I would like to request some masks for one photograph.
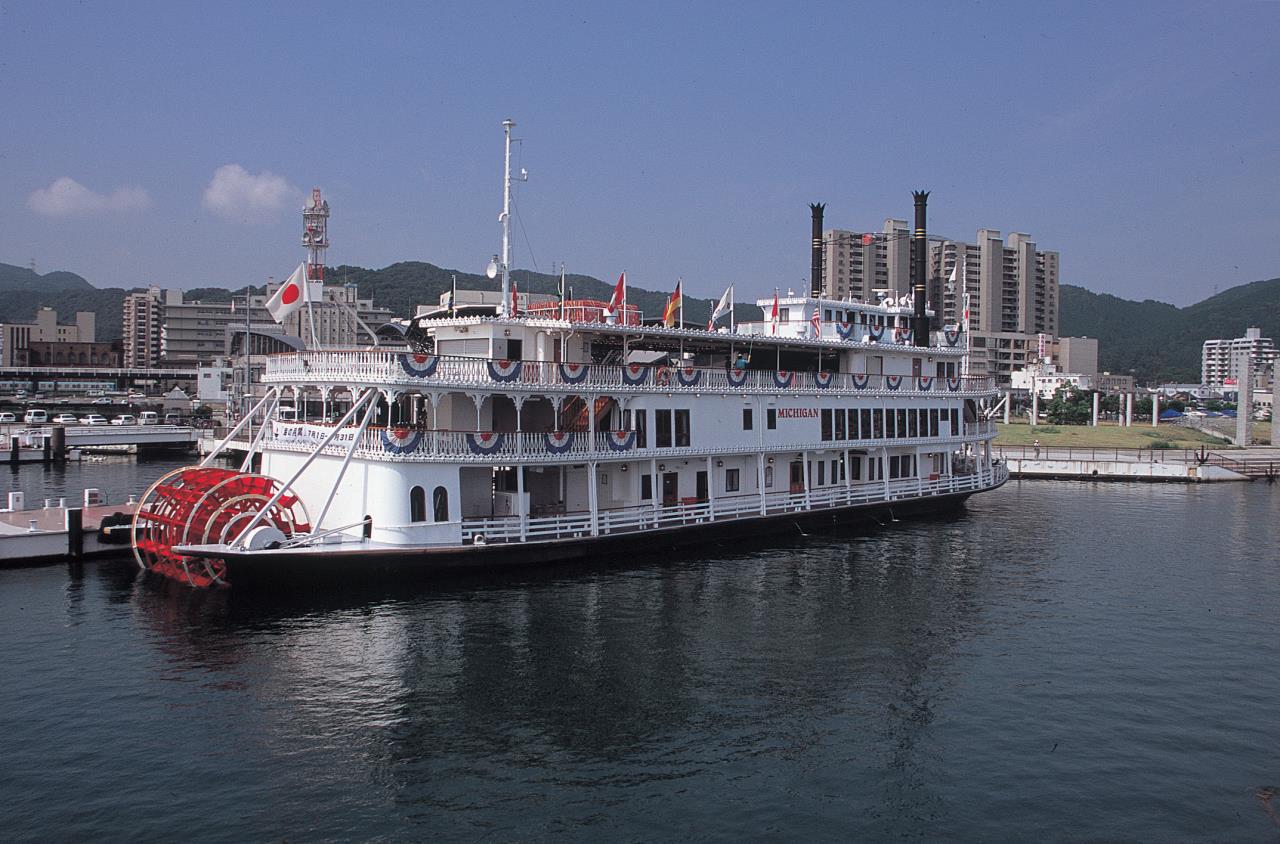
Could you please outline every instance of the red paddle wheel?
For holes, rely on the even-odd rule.
[[[199,587],[227,584],[225,560],[214,557],[193,557],[176,553],[173,547],[185,545],[226,544],[236,538],[280,489],[278,482],[270,477],[223,468],[194,466],[176,470],[165,475],[150,487],[139,503],[133,520],[132,537],[135,557],[142,568]],[[309,518],[300,500],[290,492],[280,498],[257,524],[273,527],[287,537],[310,531]]]

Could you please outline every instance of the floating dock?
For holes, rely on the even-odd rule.
[[[64,499],[48,499],[41,509],[25,509],[22,493],[10,493],[8,509],[0,510],[0,569],[57,561],[129,556],[130,552],[130,528],[136,504],[131,500],[122,504],[111,505],[94,489],[85,490],[81,506],[69,506]]]

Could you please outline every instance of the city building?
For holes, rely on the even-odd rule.
[[[25,354],[21,353],[25,359],[14,363],[18,366],[64,366],[110,368],[120,368],[122,360],[122,346],[120,341],[110,342],[58,342],[36,341],[31,343]]]
[[[1114,375],[1108,371],[1095,374],[1092,378],[1092,387],[1099,392],[1110,395],[1133,393],[1136,388],[1134,375]]]
[[[96,339],[96,315],[92,312],[76,312],[74,325],[59,324],[56,310],[42,306],[37,312],[33,323],[5,323],[0,326],[0,365],[7,367],[30,365],[30,352],[33,343],[93,343]]]
[[[1041,334],[1053,341],[1059,329],[1060,253],[1039,250],[1029,234],[1010,233],[1006,242],[997,229],[980,229],[975,243],[931,237],[929,247],[929,304],[936,313],[935,326],[957,324],[963,317],[965,289],[969,292],[970,372],[974,375],[995,375],[1000,383],[1008,386],[1012,372],[1035,363]],[[910,294],[912,267],[909,226],[905,220],[886,219],[881,232],[859,232],[832,228],[823,232],[822,294],[827,298],[873,302],[884,296],[902,297]],[[953,269],[957,272],[954,286],[950,282]]]
[[[162,318],[165,299],[171,293],[154,286],[145,291],[131,293],[124,300],[122,334],[124,367],[129,368],[152,368],[158,364],[162,351]]]
[[[1207,386],[1221,389],[1229,381],[1234,385],[1240,374],[1239,369],[1242,353],[1247,352],[1250,358],[1256,386],[1260,381],[1264,387],[1270,380],[1277,354],[1276,347],[1272,339],[1261,336],[1261,328],[1249,326],[1244,337],[1229,339],[1211,339],[1204,341],[1202,349],[1202,383]]]
[[[1080,373],[1092,376],[1099,374],[1098,359],[1098,339],[1088,337],[1061,337],[1049,344],[1050,354],[1063,371]]]

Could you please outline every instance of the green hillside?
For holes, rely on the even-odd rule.
[[[1242,336],[1248,326],[1260,326],[1264,336],[1280,337],[1280,277],[1238,286],[1183,309],[1155,300],[1132,301],[1070,285],[1062,285],[1060,301],[1061,333],[1065,336],[1098,337],[1101,368],[1114,373],[1133,373],[1139,383],[1199,381],[1201,345],[1206,338]],[[17,322],[30,321],[41,305],[57,309],[63,321],[72,321],[75,311],[86,310],[97,313],[98,339],[105,341],[120,338],[123,300],[130,291],[119,288],[98,289],[73,272],[53,272],[40,275],[27,268],[0,263],[0,289],[6,300],[0,319]],[[328,269],[329,281],[357,283],[362,294],[399,316],[410,316],[418,304],[433,303],[451,286],[454,272],[426,262],[400,262],[378,270],[344,265]],[[609,300],[614,282],[581,275],[569,275],[566,280],[574,298]],[[628,300],[651,319],[661,316],[669,292],[628,287]],[[559,277],[517,269],[511,275],[522,292],[555,294]],[[712,300],[685,297],[685,321],[704,324],[713,304]],[[458,272],[457,282],[460,289],[498,290],[499,282],[478,274]],[[201,288],[186,291],[187,300],[227,301],[233,292],[222,288]],[[735,309],[738,320],[760,319],[760,308],[739,304]]]
[[[1280,277],[1238,286],[1185,308],[1151,300],[1135,302],[1069,285],[1062,285],[1060,300],[1060,333],[1065,336],[1089,336],[1099,338],[1099,368],[1119,374],[1133,372],[1139,382],[1198,382],[1200,378],[1201,348],[1205,339],[1243,336],[1247,326],[1260,326],[1263,336],[1280,337]]]

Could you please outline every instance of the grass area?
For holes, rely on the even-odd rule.
[[[1045,425],[1031,426],[1024,423],[998,424],[997,446],[1031,446],[1037,438],[1043,446],[1090,448],[1197,448],[1202,445],[1219,449],[1233,447],[1227,442],[1192,429],[1162,423],[1158,430],[1149,425],[1128,427],[1104,424],[1096,428],[1091,426]]]

